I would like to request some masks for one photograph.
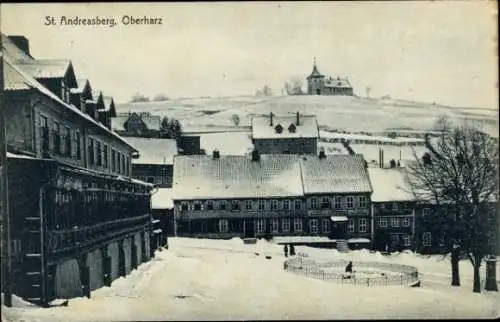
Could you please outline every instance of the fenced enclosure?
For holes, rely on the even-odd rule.
[[[419,282],[417,269],[412,266],[388,263],[361,261],[352,261],[353,270],[353,274],[346,274],[344,270],[350,261],[344,260],[339,260],[324,262],[317,262],[313,259],[302,256],[299,256],[285,260],[284,269],[295,274],[311,278],[335,282],[341,284],[349,284],[365,286],[388,286],[393,285],[410,286],[415,285]]]

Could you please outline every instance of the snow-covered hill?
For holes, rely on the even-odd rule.
[[[388,99],[377,99],[342,96],[302,96],[268,97],[237,96],[217,98],[185,98],[159,102],[129,103],[118,105],[118,112],[149,112],[153,114],[166,115],[180,120],[187,131],[206,130],[212,128],[231,128],[235,127],[231,117],[238,114],[240,121],[240,127],[250,125],[252,115],[273,113],[278,114],[284,114],[300,112],[306,114],[316,114],[321,128],[351,131],[363,131],[378,132],[394,128],[413,129],[419,131],[431,130],[435,121],[440,116],[448,116],[454,123],[473,122],[481,126],[490,133],[497,135],[498,129],[498,110],[492,109],[468,107],[452,107],[434,104]]]

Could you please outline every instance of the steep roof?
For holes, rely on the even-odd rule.
[[[262,155],[260,161],[252,161],[249,156],[221,156],[218,160],[208,156],[175,156],[174,161],[173,192],[173,199],[235,198],[276,197],[293,197],[303,195],[302,184],[300,177],[300,157],[292,155],[285,155],[274,154],[270,155]]]
[[[257,139],[277,139],[284,138],[282,139],[293,138],[318,138],[319,134],[318,125],[316,117],[312,115],[299,115],[299,125],[296,124],[297,116],[293,115],[279,116],[273,115],[273,126],[270,125],[270,115],[265,116],[254,116],[252,119],[252,138]],[[283,130],[281,133],[278,133],[275,128],[278,124],[282,126]],[[295,131],[291,132],[288,127],[293,123],[295,127]]]
[[[143,138],[135,137],[126,137],[125,140],[131,145],[138,150],[140,155],[138,159],[134,159],[132,163],[137,164],[173,164],[174,160],[174,156],[178,154],[177,145],[176,140],[170,139]]]
[[[72,69],[72,65],[70,60],[64,59],[38,59],[35,60],[20,62],[23,66],[21,67],[32,76],[36,79],[41,79],[64,78],[68,73],[72,74],[70,75],[71,81],[74,81],[74,85],[77,86],[77,82]]]
[[[32,88],[27,80],[23,76],[19,71],[14,68],[11,63],[6,60],[7,63],[3,65],[4,77],[4,90],[9,91],[28,90]]]
[[[126,130],[124,126],[125,122],[129,119],[130,115],[128,113],[124,114],[122,113],[118,113],[117,116],[111,119],[111,126],[112,130],[117,131],[124,131]]]
[[[113,136],[120,141],[128,146],[133,147],[128,144],[125,140],[115,133],[111,131],[88,115],[89,114],[84,113],[74,106],[66,103],[63,101],[55,94],[40,83],[28,73],[21,68],[26,65],[23,64],[17,65],[11,62],[9,57],[3,54],[4,62],[5,62],[4,66],[8,66],[11,70],[17,74],[15,83],[19,85],[19,77],[22,77],[24,83],[31,88],[36,90],[42,94],[57,102],[62,108],[65,108],[77,114],[84,119],[85,119],[108,133]]]
[[[304,189],[304,194],[327,193],[366,193],[372,191],[367,171],[366,171],[364,159],[361,155],[329,155],[321,159],[316,156],[303,157],[301,162],[302,166],[302,173]]]
[[[157,192],[153,194],[152,193],[151,199],[152,209],[172,209],[174,208],[174,204],[172,198],[172,189],[170,188],[159,188]]]
[[[346,78],[338,78],[340,77],[335,78],[329,77],[330,78],[326,78],[323,80],[323,84],[325,87],[329,87],[336,88],[334,87],[341,88],[350,88],[352,87],[348,79]]]
[[[22,50],[16,46],[8,36],[2,33],[1,36],[2,52],[9,56],[11,61],[16,63],[25,62],[29,62],[35,60],[29,55],[28,55]]]
[[[79,85],[75,88],[72,88],[70,89],[71,93],[79,94],[77,93],[83,93],[83,92],[87,86],[90,87],[90,83],[88,79],[77,79],[77,85]]]
[[[415,195],[411,192],[411,188],[408,181],[408,177],[405,168],[401,168],[384,169],[376,167],[368,168],[368,172],[373,191],[371,198],[373,202],[405,201],[411,201],[415,200]]]
[[[316,63],[314,63],[313,69],[311,73],[307,78],[307,79],[312,78],[320,78],[325,76],[323,75],[319,72],[317,68]]]
[[[103,96],[104,108],[105,111],[110,113],[109,115],[112,117],[116,117],[116,110],[113,97],[109,96]]]

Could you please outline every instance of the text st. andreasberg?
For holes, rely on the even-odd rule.
[[[58,25],[63,26],[100,26],[115,27],[120,23],[127,26],[136,25],[162,25],[164,20],[160,17],[138,16],[127,15],[123,15],[120,19],[116,19],[113,17],[102,17],[98,16],[92,17],[82,17],[76,16],[72,17],[66,16],[60,16],[58,20],[55,16],[45,16],[44,25],[49,26],[54,26]]]

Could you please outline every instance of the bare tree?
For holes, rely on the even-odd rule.
[[[436,142],[431,142],[427,134],[425,138],[426,145],[430,152],[425,158],[419,159],[415,154],[416,162],[408,167],[410,183],[413,191],[420,202],[433,204],[443,211],[437,212],[435,216],[442,216],[450,211],[452,215],[447,220],[449,236],[453,238],[452,259],[452,285],[460,285],[458,266],[460,250],[466,253],[474,269],[474,279],[473,292],[481,292],[479,268],[485,255],[492,254],[495,242],[495,221],[496,215],[494,201],[498,196],[498,140],[489,136],[473,127],[457,126],[452,128],[447,119],[441,118],[438,122],[441,127],[441,134],[437,137]]]
[[[272,90],[268,85],[264,85],[263,87],[257,90],[255,96],[271,96],[273,95]]]
[[[240,122],[240,118],[237,114],[233,114],[231,117],[231,119],[235,126],[239,126]]]
[[[287,95],[304,95],[305,93],[302,88],[303,88],[303,82],[301,78],[297,77],[293,77],[286,81],[284,86],[286,91]]]

